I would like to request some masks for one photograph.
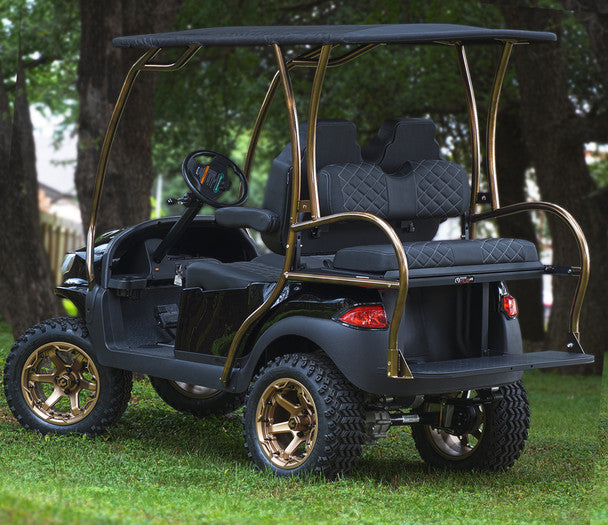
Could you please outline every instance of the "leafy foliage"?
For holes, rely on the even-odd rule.
[[[62,117],[63,121],[55,135],[60,139],[67,126],[75,122],[78,111],[78,102],[76,91],[79,37],[78,3],[70,0],[58,0],[53,2],[0,0],[0,39],[2,43],[0,58],[4,82],[8,92],[14,92],[19,44],[22,46],[29,101],[43,112]]]

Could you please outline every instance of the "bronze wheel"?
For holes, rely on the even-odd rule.
[[[299,382],[293,379],[279,379],[270,384],[265,390],[259,400],[256,411],[256,430],[259,446],[269,461],[274,465],[283,469],[292,469],[302,465],[313,449],[316,441],[318,422],[316,406],[309,391]]]
[[[243,420],[245,443],[250,457],[259,469],[269,470],[277,476],[288,477],[308,473],[316,473],[330,478],[350,471],[361,453],[364,425],[362,403],[359,392],[347,381],[327,355],[289,354],[276,358],[265,365],[253,379],[247,394]]]
[[[130,397],[132,381],[130,372],[102,366],[98,363],[92,350],[86,326],[81,318],[58,318],[45,321],[28,330],[16,341],[7,357],[4,372],[4,390],[9,408],[19,423],[25,427],[44,433],[68,434],[73,433],[84,433],[90,435],[97,435],[116,422],[126,408]]]
[[[77,346],[66,342],[52,342],[43,345],[30,354],[23,367],[21,378],[21,387],[24,398],[29,408],[45,422],[58,425],[69,425],[81,421],[92,411],[99,397],[99,373],[96,366],[86,352]]]

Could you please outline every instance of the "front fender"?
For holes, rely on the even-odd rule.
[[[57,296],[67,299],[73,303],[78,310],[80,315],[84,318],[86,298],[88,291],[88,286],[74,285],[72,286],[57,286],[54,292]]]

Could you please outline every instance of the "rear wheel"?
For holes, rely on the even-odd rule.
[[[93,356],[86,326],[81,319],[69,318],[58,318],[42,322],[27,331],[14,344],[7,358],[4,373],[4,390],[9,407],[16,419],[25,427],[44,433],[68,434],[75,433],[98,434],[117,421],[124,411],[130,398],[132,381],[130,372],[101,366]]]
[[[157,393],[168,405],[181,412],[190,413],[197,417],[203,417],[211,415],[223,415],[231,412],[242,406],[244,401],[244,395],[240,394],[235,394],[188,383],[168,380],[150,376],[150,382]]]
[[[483,470],[496,471],[503,470],[512,466],[523,450],[528,433],[529,423],[529,412],[527,395],[522,383],[518,382],[500,388],[497,393],[498,400],[485,404],[469,405],[460,401],[477,397],[478,393],[474,391],[458,392],[453,397],[460,402],[445,405],[442,409],[439,404],[428,402],[421,407],[421,412],[438,412],[447,406],[453,407],[450,428],[443,428],[430,425],[417,425],[412,428],[412,434],[417,448],[423,460],[432,466],[460,470]]]
[[[244,418],[244,434],[249,456],[260,469],[269,470],[282,478],[307,473],[318,473],[330,478],[351,470],[361,452],[364,424],[361,402],[358,393],[327,357],[319,355],[291,354],[279,357],[268,363],[254,378],[246,399]]]

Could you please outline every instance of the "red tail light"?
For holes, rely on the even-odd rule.
[[[340,317],[340,321],[356,327],[369,328],[387,328],[387,320],[384,308],[380,305],[375,306],[360,306],[350,310],[345,313]]]
[[[509,318],[513,318],[517,317],[518,313],[518,307],[516,299],[512,295],[507,295],[502,297],[502,308],[504,312]]]

